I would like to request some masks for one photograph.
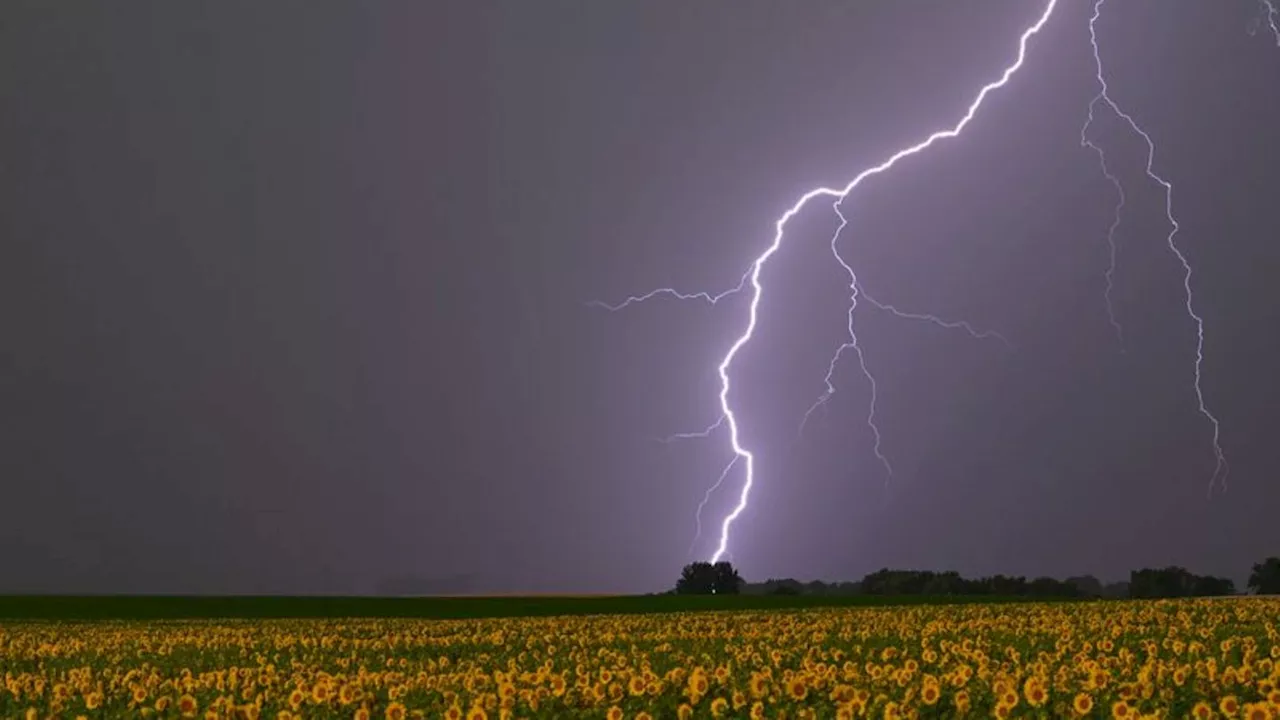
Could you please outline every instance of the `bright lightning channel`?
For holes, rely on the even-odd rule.
[[[729,473],[741,458],[740,455],[735,454],[722,471],[717,480],[706,492],[702,500],[697,507],[695,514],[695,534],[689,546],[688,554],[692,555],[702,532],[702,512],[713,493],[722,485]]]
[[[1266,27],[1275,38],[1277,47],[1280,47],[1280,23],[1279,19],[1280,11],[1273,0],[1260,0],[1260,14],[1254,21],[1250,23],[1249,34],[1254,36],[1261,27]]]
[[[1194,389],[1200,413],[1209,421],[1212,427],[1212,445],[1216,460],[1214,472],[1209,481],[1208,493],[1211,497],[1216,482],[1220,484],[1225,493],[1229,466],[1220,443],[1221,428],[1219,420],[1206,405],[1201,383],[1201,369],[1204,357],[1204,320],[1194,311],[1191,281],[1193,271],[1188,259],[1176,244],[1175,237],[1180,227],[1173,214],[1172,205],[1173,185],[1153,171],[1155,148],[1152,138],[1110,97],[1096,34],[1096,23],[1106,0],[1095,0],[1093,16],[1089,20],[1090,39],[1100,91],[1089,107],[1090,120],[1086,122],[1085,131],[1092,120],[1094,107],[1100,99],[1139,136],[1143,139],[1147,147],[1145,174],[1164,189],[1166,218],[1171,228],[1166,238],[1167,245],[1184,269],[1183,285],[1185,293],[1185,305],[1187,313],[1196,326],[1196,359],[1194,367]],[[1084,130],[1082,130],[1082,141],[1094,149],[1101,159],[1104,174],[1120,189],[1120,184],[1106,168],[1105,157],[1100,148],[1084,139]],[[1113,264],[1108,272],[1108,291],[1110,288],[1110,274],[1114,269],[1114,242],[1112,241]],[[1119,220],[1120,205],[1116,210],[1116,224]],[[1121,206],[1123,203],[1123,191],[1121,190]]]
[[[660,296],[669,296],[679,299],[698,299],[714,304],[745,289],[748,279],[752,290],[746,328],[729,349],[717,368],[721,381],[719,400],[723,417],[728,426],[730,441],[735,457],[726,471],[740,460],[744,462],[744,479],[737,504],[722,521],[719,544],[710,561],[717,562],[726,554],[731,526],[747,506],[754,481],[754,454],[740,443],[738,420],[729,401],[732,384],[729,371],[737,354],[752,338],[757,322],[759,305],[763,292],[759,276],[765,264],[781,247],[787,222],[812,200],[821,197],[831,198],[838,213],[840,203],[866,179],[887,171],[903,159],[921,152],[939,141],[959,136],[974,117],[989,93],[1006,85],[1010,79],[1023,65],[1029,40],[1040,31],[1052,15],[1058,0],[1048,0],[1042,14],[1020,37],[1016,61],[1006,68],[998,79],[982,87],[963,116],[952,128],[935,132],[916,144],[898,151],[881,163],[862,171],[841,189],[818,187],[806,193],[775,221],[775,233],[771,244],[754,261],[738,286],[715,295],[705,292],[686,294],[670,288],[661,288],[639,296],[630,297],[615,306],[594,300],[592,304],[614,311]],[[845,347],[854,349],[861,359],[855,336],[836,353],[837,360]],[[841,260],[852,277],[852,301],[856,305],[857,281],[850,268]],[[877,429],[876,455],[889,467],[879,449],[879,434]],[[869,420],[874,429],[874,392]]]

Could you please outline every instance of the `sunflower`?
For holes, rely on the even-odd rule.
[[[927,684],[922,688],[920,697],[922,702],[929,706],[936,704],[940,697],[940,691],[937,685],[931,684]]]
[[[1042,683],[1034,678],[1029,678],[1024,685],[1024,694],[1029,704],[1033,707],[1040,707],[1044,705],[1048,698],[1048,694]]]
[[[386,720],[405,720],[406,716],[406,709],[404,705],[398,702],[391,702],[385,710],[385,716]]]
[[[1233,695],[1229,695],[1220,699],[1218,705],[1220,711],[1225,715],[1232,718],[1236,716],[1240,709],[1240,704],[1238,699]]]
[[[476,705],[469,710],[466,716],[467,720],[488,720],[487,714],[484,708],[478,705]]]
[[[958,713],[963,714],[967,713],[970,708],[970,698],[967,690],[961,690],[956,693],[953,699],[954,704]],[[864,697],[861,703],[865,704],[866,701]]]
[[[1247,720],[1274,720],[1274,715],[1266,703],[1259,702],[1246,705],[1243,717]]]
[[[787,682],[787,693],[789,697],[798,702],[806,700],[808,692],[808,686],[801,678],[796,677]]]
[[[188,694],[183,694],[178,701],[178,708],[180,713],[185,717],[193,717],[198,709],[198,703],[192,695]]]
[[[727,710],[729,703],[724,697],[716,697],[711,703],[710,708],[711,712],[714,717],[722,717]]]
[[[616,705],[612,705],[606,713],[606,720],[622,720],[624,714],[622,709]]]
[[[1088,715],[1093,708],[1094,704],[1093,698],[1088,694],[1083,692],[1078,694],[1073,698],[1072,707],[1075,712],[1080,715]]]
[[[705,695],[709,689],[709,683],[706,676],[699,674],[690,677],[689,687],[699,695]]]

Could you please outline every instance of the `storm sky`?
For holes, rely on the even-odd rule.
[[[982,85],[999,77],[1044,5],[1023,0],[775,3],[768,0],[310,3],[7,3],[0,13],[0,535],[0,592],[376,592],[395,579],[455,591],[651,591],[671,586],[685,562],[710,556],[719,520],[738,497],[740,473],[711,498],[693,554],[694,509],[731,454],[725,434],[665,445],[653,438],[702,428],[717,418],[718,362],[746,322],[746,296],[712,306],[661,299],[614,314],[588,306],[669,285],[688,292],[731,288],[771,239],[774,219],[813,185],[836,185],[959,119]],[[1093,4],[1063,0],[1008,87],[992,94],[964,133],[865,183],[847,200],[840,246],[875,299],[1003,333],[1014,348],[860,306],[855,318],[867,365],[879,383],[877,418],[892,480],[872,453],[867,383],[848,356],[833,377],[838,394],[796,435],[844,332],[848,285],[827,244],[838,220],[827,203],[813,203],[789,224],[785,245],[766,268],[758,332],[733,365],[734,407],[759,464],[750,506],[735,526],[729,550],[745,578],[856,579],[883,566],[1121,579],[1133,568],[1174,564],[1243,581],[1252,563],[1280,552],[1280,442],[1276,197],[1280,190],[1280,50],[1273,36],[1248,34],[1254,2],[1111,0],[1097,26],[1113,95],[1156,140],[1156,171],[1168,178],[1205,330],[1204,388],[1232,468],[1226,493],[1206,498],[1215,455],[1192,388],[1196,328],[1184,309],[1181,266],[1167,248],[1162,188],[1144,178],[1145,144],[1105,112],[1091,130],[1126,190],[1113,295],[1123,345],[1108,321],[1102,296],[1115,194],[1079,133],[1096,86],[1087,27]]]

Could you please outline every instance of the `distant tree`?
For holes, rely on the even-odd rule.
[[[1078,589],[1071,583],[1048,577],[1037,577],[1028,584],[1028,594],[1037,597],[1076,597],[1080,595]]]
[[[805,584],[804,583],[803,594],[816,595],[827,595],[830,591],[830,587],[825,583],[819,580],[815,580]]]
[[[990,589],[989,594],[997,596],[1012,597],[1029,595],[1029,588],[1024,576],[1010,577],[998,574],[988,579],[988,584]]]
[[[924,595],[958,595],[967,593],[966,583],[957,572],[949,571],[936,573],[926,580],[923,587]]]
[[[840,595],[856,595],[862,593],[862,588],[859,582],[844,581],[837,584],[835,592]]]
[[[1100,597],[1104,595],[1104,587],[1100,581],[1095,577],[1090,575],[1069,577],[1065,582],[1073,586],[1081,597]]]
[[[1130,583],[1125,581],[1119,581],[1106,584],[1103,588],[1102,597],[1112,599],[1121,599],[1130,597]]]
[[[797,595],[802,593],[802,584],[798,581],[789,578],[785,579],[771,578],[760,584],[745,584],[743,593],[749,593],[773,595]]]
[[[694,595],[713,594],[715,583],[715,571],[710,562],[694,562],[683,567],[681,576],[676,585],[675,590],[677,594],[688,595]]]
[[[1248,588],[1256,594],[1280,594],[1280,557],[1269,557],[1261,563],[1253,565],[1252,572],[1248,581]]]
[[[884,568],[878,571],[866,575],[861,582],[863,593],[871,595],[894,595],[911,594],[910,587],[913,573],[906,571],[894,571]]]
[[[1235,594],[1234,583],[1229,579],[1210,576],[1198,576],[1179,566],[1171,566],[1157,569],[1147,568],[1132,572],[1129,587],[1129,596],[1135,598],[1166,598],[1227,595]]]
[[[1232,595],[1236,594],[1234,583],[1231,579],[1208,576],[1196,576],[1194,582],[1191,594],[1201,597],[1214,597]]]
[[[740,594],[743,581],[736,569],[728,561],[721,561],[713,564],[714,578],[714,586],[713,593],[718,594]]]
[[[1175,566],[1156,569],[1146,568],[1131,572],[1129,592],[1131,598],[1163,598],[1186,597],[1191,595],[1195,584],[1195,576],[1184,568]]]
[[[696,562],[685,566],[675,588],[676,594],[739,594],[743,583],[738,573],[729,562],[723,561],[714,564],[706,562]]]

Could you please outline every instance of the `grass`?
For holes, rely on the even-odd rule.
[[[669,595],[593,596],[360,597],[356,596],[236,596],[120,595],[74,596],[0,595],[0,620],[127,620],[247,618],[409,618],[446,619],[611,614],[641,614],[698,611],[748,610],[783,610],[822,607],[852,607],[898,605],[934,605],[1031,601],[1039,599],[980,596],[834,596],[800,595],[679,596]]]

